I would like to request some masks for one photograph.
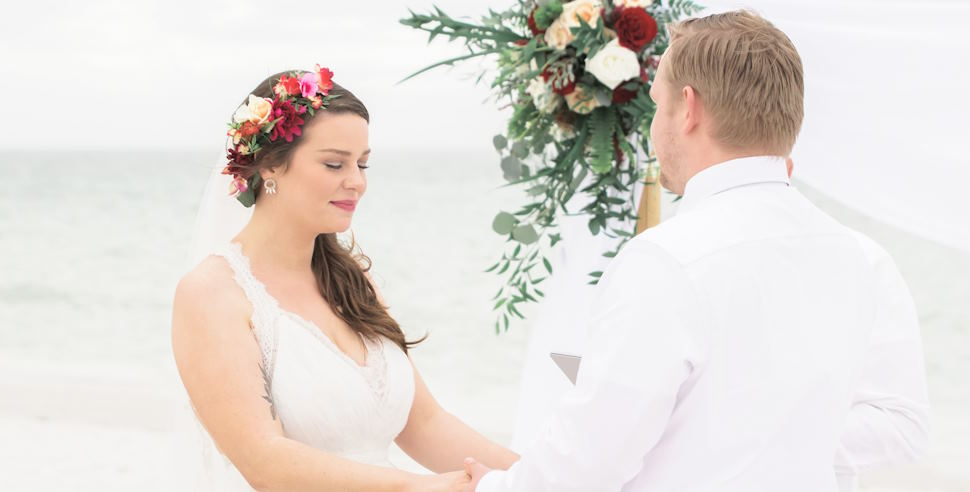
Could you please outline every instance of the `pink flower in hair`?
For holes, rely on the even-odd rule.
[[[317,74],[311,73],[304,73],[299,79],[299,85],[302,96],[309,99],[315,96],[318,90],[318,78]]]
[[[230,196],[235,196],[239,194],[244,193],[248,190],[248,182],[240,177],[236,177],[231,183],[229,188]]]

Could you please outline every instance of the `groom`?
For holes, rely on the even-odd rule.
[[[484,492],[742,491],[834,491],[862,469],[919,457],[926,445],[928,409],[919,327],[911,297],[890,256],[871,240],[826,216],[790,185],[785,162],[802,124],[804,87],[801,61],[791,41],[769,22],[750,12],[733,12],[690,20],[670,27],[671,41],[650,93],[658,107],[650,132],[661,167],[661,183],[683,197],[676,217],[636,237],[617,256],[601,280],[589,320],[590,336],[575,389],[565,395],[545,429],[508,471],[490,471],[469,458],[465,465],[473,480],[469,490]]]

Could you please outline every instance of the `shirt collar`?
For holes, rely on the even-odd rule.
[[[731,189],[753,184],[768,183],[776,183],[790,185],[785,158],[776,156],[756,156],[735,159],[716,164],[701,171],[688,180],[683,197],[680,201],[677,213],[679,214],[697,207],[700,203],[712,196]]]

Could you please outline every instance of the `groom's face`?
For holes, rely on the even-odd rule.
[[[681,148],[676,118],[681,102],[665,75],[665,64],[662,58],[659,67],[650,91],[650,95],[657,107],[650,130],[653,147],[660,165],[660,182],[663,187],[675,193],[682,194],[685,183],[682,177],[683,166]]]

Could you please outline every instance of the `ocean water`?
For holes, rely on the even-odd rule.
[[[6,490],[153,490],[158,439],[168,430],[164,409],[177,391],[168,341],[171,300],[175,284],[183,272],[198,200],[217,152],[0,152],[0,370],[8,376],[0,388],[0,476],[12,479]],[[435,396],[450,410],[495,439],[508,442],[512,428],[518,379],[529,331],[528,322],[515,324],[507,334],[495,335],[488,301],[497,289],[498,279],[482,272],[502,251],[503,240],[491,231],[491,220],[499,208],[511,209],[520,201],[517,190],[503,189],[496,155],[488,154],[376,151],[371,161],[368,191],[355,217],[354,233],[362,249],[374,260],[374,272],[394,315],[410,335],[431,334],[413,356]],[[970,343],[970,255],[911,236],[856,213],[813,190],[799,186],[806,195],[838,219],[872,236],[893,254],[916,300],[922,324],[934,418],[934,447],[925,462],[863,477],[869,490],[970,490],[970,425],[964,416],[970,412]]]

